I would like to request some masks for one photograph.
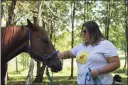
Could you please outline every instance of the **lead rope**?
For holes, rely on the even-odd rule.
[[[46,69],[46,74],[48,78],[50,81],[50,85],[53,85],[53,82],[51,77],[50,76],[49,71],[47,66]]]
[[[46,74],[50,82],[50,85],[53,85],[53,80],[52,82],[53,75],[53,71],[52,74],[52,79],[50,76],[48,67],[46,65]],[[63,59],[61,60],[62,62],[63,65]]]
[[[90,72],[91,74],[91,70],[92,69],[88,68],[90,70],[86,73],[85,78],[85,85],[86,85],[86,81],[90,81],[92,78]],[[98,77],[94,77],[96,78],[93,78],[94,85],[97,85],[99,81],[99,83],[101,85],[102,85],[102,84],[99,78]]]

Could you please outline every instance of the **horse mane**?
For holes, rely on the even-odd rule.
[[[27,32],[27,27],[26,29],[21,26],[10,26],[6,27],[3,27],[2,30],[2,38],[1,36],[2,41],[1,44],[2,42],[2,47],[4,50],[3,51],[11,47],[19,45],[19,43],[23,42],[24,41],[20,41],[26,36]]]

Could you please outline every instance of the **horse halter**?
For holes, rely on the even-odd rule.
[[[31,44],[31,40],[30,42],[31,34],[29,30],[28,35],[29,44],[30,52],[31,56],[32,54],[36,56],[36,58],[32,57],[36,60],[41,59],[41,60],[45,60],[43,59],[47,60],[51,58],[52,57],[54,57],[52,56],[56,54],[60,51],[56,51],[51,54],[47,55],[48,56],[43,56],[39,54],[35,51],[32,49]],[[39,59],[36,59],[37,58]]]

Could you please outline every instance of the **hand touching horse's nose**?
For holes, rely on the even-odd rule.
[[[64,56],[64,52],[60,52],[57,54],[58,58],[63,58]]]

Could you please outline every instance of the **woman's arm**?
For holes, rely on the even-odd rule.
[[[109,64],[101,68],[99,68],[100,70],[99,72],[98,68],[91,71],[91,76],[94,78],[98,76],[99,75],[111,72],[119,68],[120,66],[120,61],[118,56],[115,56],[111,57],[106,57],[106,59],[108,63]]]
[[[115,57],[106,57],[106,59],[108,63],[109,64],[101,68],[101,74],[108,73],[113,71],[119,68],[120,66],[120,61],[118,56],[113,56]]]
[[[63,51],[65,52],[58,53],[58,57],[64,59],[68,59],[73,57],[74,58],[75,58],[72,53],[71,50],[67,50],[69,51]]]

